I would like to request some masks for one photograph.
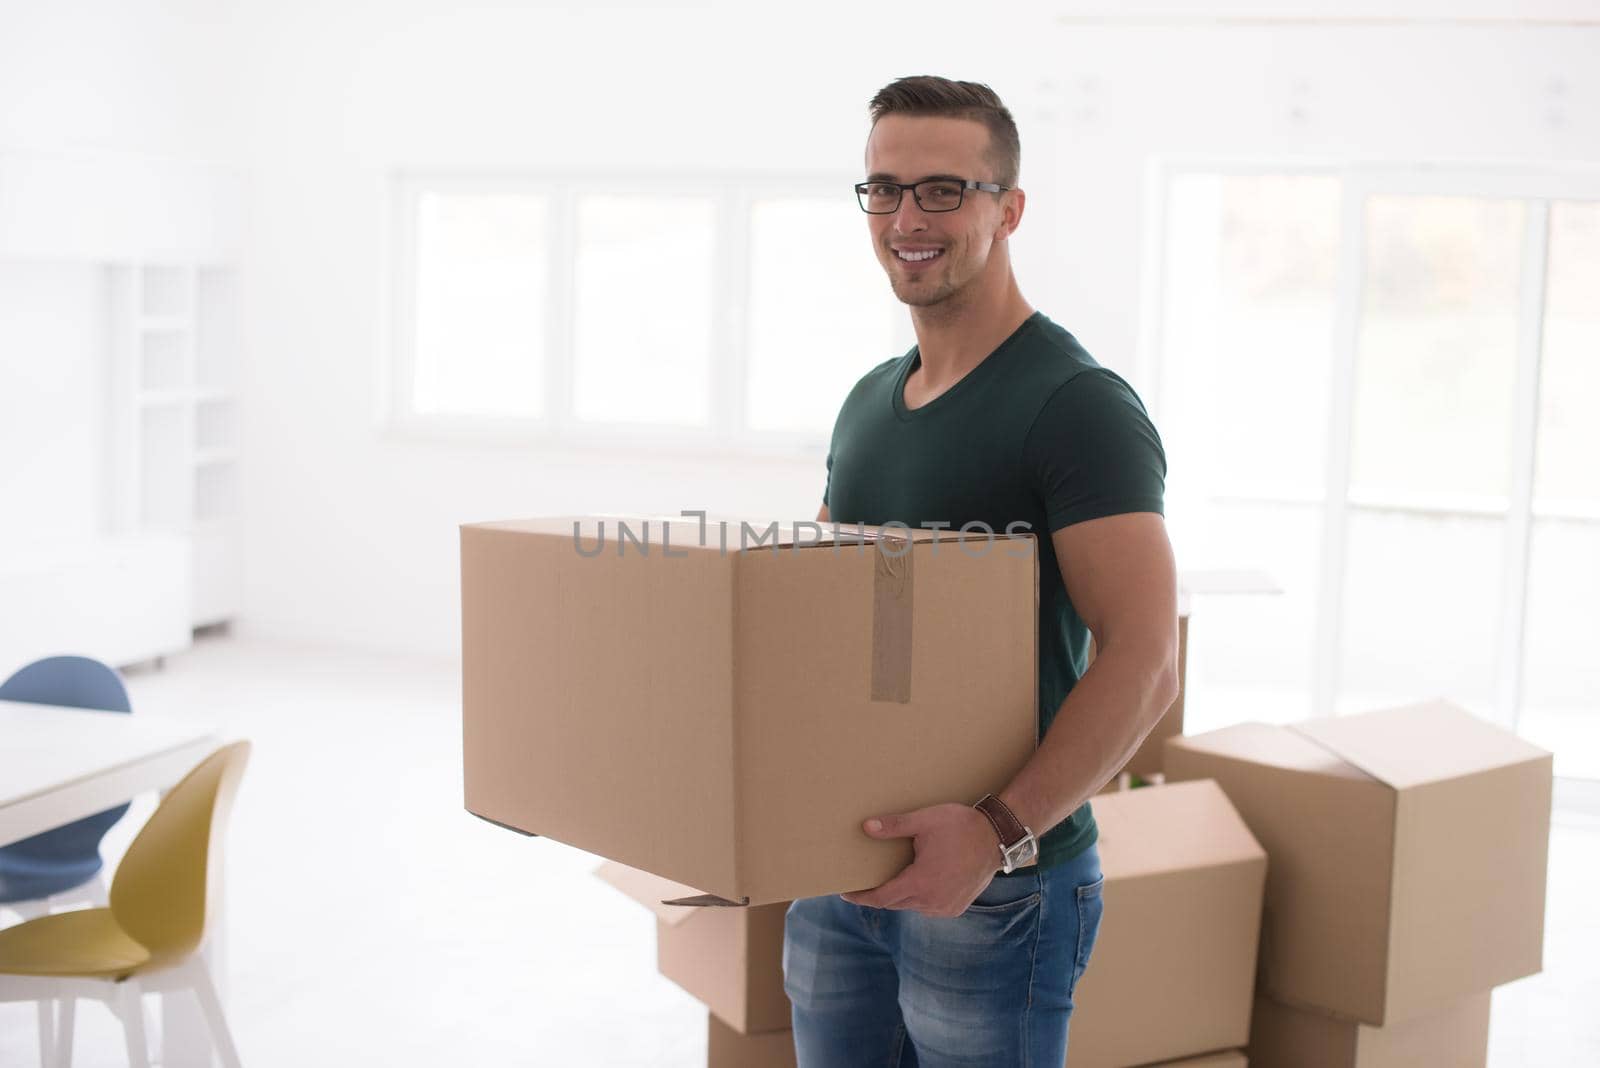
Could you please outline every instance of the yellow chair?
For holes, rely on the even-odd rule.
[[[70,1064],[76,998],[91,998],[107,1002],[122,1021],[132,1068],[149,1068],[141,995],[191,989],[196,994],[207,1021],[213,1043],[226,1068],[238,1068],[239,1060],[208,968],[200,952],[220,871],[221,832],[250,751],[249,741],[227,745],[205,759],[169,791],[131,844],[112,880],[108,907],[51,914],[0,930],[0,1001],[62,1001],[57,1048],[61,1064]]]

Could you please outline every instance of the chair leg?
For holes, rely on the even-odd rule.
[[[54,1000],[47,998],[42,998],[36,1003],[41,1065],[45,1068],[54,1068],[56,1061],[55,1044],[56,1046]]]
[[[150,1068],[147,1039],[145,1030],[141,991],[137,980],[129,979],[117,984],[117,1014],[123,1022],[130,1068]]]
[[[224,1068],[241,1068],[239,1056],[227,1024],[221,1003],[207,965],[201,955],[197,954],[190,959],[194,984],[194,990],[206,1018],[214,1046],[220,1058]]]
[[[70,1068],[72,1058],[75,1027],[75,1015],[76,997],[67,997],[60,1000],[57,1007],[56,1060],[49,1068]]]

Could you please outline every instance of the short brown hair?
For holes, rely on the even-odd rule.
[[[869,105],[869,114],[874,125],[886,115],[895,114],[923,117],[951,117],[981,122],[989,132],[988,159],[996,171],[995,180],[1002,185],[1016,187],[1020,169],[1020,141],[1013,117],[996,93],[985,84],[952,80],[937,76],[923,75],[900,78],[879,90]]]

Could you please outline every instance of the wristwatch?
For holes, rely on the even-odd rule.
[[[1034,833],[1020,822],[1012,811],[995,795],[987,794],[973,806],[985,815],[993,826],[998,836],[1003,872],[1009,874],[1017,868],[1035,861],[1038,855],[1038,844]]]

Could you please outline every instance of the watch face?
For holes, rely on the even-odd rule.
[[[1024,865],[1036,859],[1037,855],[1037,842],[1030,834],[1004,851],[1006,858],[1013,866]]]

